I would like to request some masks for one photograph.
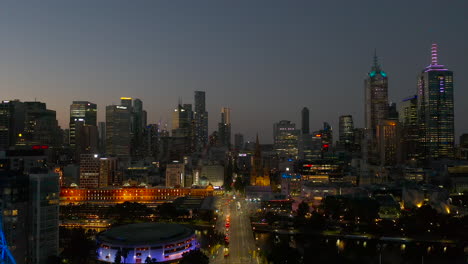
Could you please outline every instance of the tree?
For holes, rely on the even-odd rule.
[[[145,263],[148,264],[153,264],[157,263],[157,262],[156,258],[150,258],[149,256],[145,259]]]
[[[300,218],[305,218],[305,216],[308,212],[309,214],[309,205],[304,201],[302,201],[298,206],[297,212],[297,216]]]
[[[234,187],[236,191],[243,192],[244,190],[245,184],[244,180],[240,177],[236,177],[236,179],[234,183]]]
[[[90,239],[85,235],[84,229],[76,228],[71,230],[67,230],[61,227],[60,232],[61,238],[68,238],[70,242],[65,245],[63,251],[61,255],[63,258],[68,260],[72,263],[80,264],[84,264],[89,263],[93,256],[89,253],[95,250],[96,244]]]
[[[116,253],[114,260],[114,263],[118,264],[122,263],[122,259],[121,261],[122,257],[121,250],[119,249]]]
[[[158,206],[158,212],[160,217],[163,218],[168,218],[172,219],[173,218],[177,218],[178,216],[177,208],[171,203],[164,203]]]
[[[183,254],[183,257],[179,263],[180,264],[195,264],[193,263],[202,264],[209,264],[209,257],[199,250],[193,250]]]

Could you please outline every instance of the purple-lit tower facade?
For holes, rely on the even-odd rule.
[[[431,55],[431,64],[424,69],[418,79],[418,110],[420,137],[420,141],[423,152],[421,156],[427,160],[433,160],[443,158],[450,158],[454,156],[454,107],[453,84],[453,73],[438,63],[438,57],[437,44],[432,44]]]

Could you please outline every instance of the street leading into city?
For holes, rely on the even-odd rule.
[[[225,225],[226,221],[226,217],[230,216],[229,239],[229,256],[224,256],[224,248],[219,249],[219,253],[211,263],[222,264],[257,264],[258,262],[254,256],[254,252],[256,249],[255,243],[249,217],[249,208],[248,210],[249,203],[240,198],[232,199],[224,198],[221,203],[221,213],[217,225],[218,231],[226,233],[226,229]]]

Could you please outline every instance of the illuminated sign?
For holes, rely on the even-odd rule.
[[[248,155],[245,153],[239,153],[239,157],[245,157]]]
[[[116,108],[121,109],[127,109],[127,107],[125,106],[116,106]]]

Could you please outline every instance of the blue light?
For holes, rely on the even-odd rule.
[[[376,71],[373,71],[369,73],[370,78],[371,77],[374,77],[376,75]]]
[[[383,76],[381,77],[387,77],[387,74],[383,71],[382,71],[379,73]]]

